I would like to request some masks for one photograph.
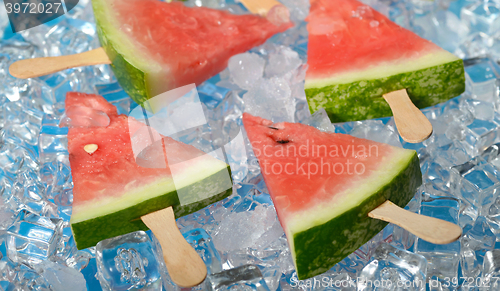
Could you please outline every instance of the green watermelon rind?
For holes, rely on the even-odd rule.
[[[113,19],[107,11],[107,7],[103,0],[94,0],[92,3],[94,12],[98,37],[102,46],[111,62],[111,67],[118,81],[126,93],[139,105],[146,105],[145,101],[152,97],[147,88],[147,74],[145,70],[134,64],[142,64],[151,62],[143,56],[137,55],[131,45],[129,46],[113,41],[107,32],[114,34],[124,42],[126,42],[126,36],[115,29],[112,23]],[[123,57],[127,55],[130,57]],[[135,57],[130,58],[131,55]]]
[[[106,215],[84,220],[71,224],[72,229],[76,244],[78,249],[83,249],[94,246],[100,241],[113,237],[141,230],[145,231],[149,229],[142,221],[140,217],[146,214],[159,210],[164,209],[166,205],[173,205],[174,213],[177,218],[197,211],[211,204],[230,196],[232,192],[232,188],[228,189],[201,201],[187,205],[181,206],[176,190],[171,191],[129,207],[120,210]],[[218,177],[225,177],[230,176],[230,166],[227,167],[201,180],[200,180],[185,187],[192,188],[202,187],[211,182]]]
[[[313,226],[306,230],[293,234],[293,244],[295,264],[299,280],[307,279],[325,272],[353,252],[361,245],[368,241],[385,227],[387,223],[380,220],[369,218],[366,214],[388,200],[403,208],[411,199],[422,182],[422,178],[417,154],[414,152],[406,162],[406,167],[388,183],[382,188],[365,199],[361,203],[330,220],[322,224]]]
[[[409,96],[415,105],[419,108],[429,107],[448,100],[459,95],[465,91],[465,78],[463,62],[461,59],[419,70],[397,74],[382,78],[367,80],[361,80],[343,84],[333,84],[321,87],[306,87],[305,91],[311,113],[323,107],[332,122],[341,122],[361,120],[392,116],[392,112],[388,104],[383,98],[383,94],[406,88]]]

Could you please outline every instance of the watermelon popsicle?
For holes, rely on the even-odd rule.
[[[105,63],[110,63],[116,78],[123,88],[134,101],[139,104],[161,93],[192,83],[199,84],[220,72],[225,68],[230,57],[248,50],[263,43],[272,36],[289,28],[292,24],[288,22],[276,25],[263,17],[249,14],[237,15],[221,10],[211,9],[204,7],[186,7],[180,0],[169,3],[158,0],[93,0],[92,4],[96,21],[97,31],[102,47],[88,52],[71,56],[22,60],[13,64],[10,68],[11,75],[22,78],[30,78],[77,66]]]
[[[231,194],[232,186],[229,168],[227,164],[193,147],[155,133],[152,129],[131,117],[117,114],[117,109],[100,96],[80,93],[68,93],[66,100],[66,111],[70,112],[75,108],[79,108],[79,116],[71,116],[76,124],[78,119],[91,121],[94,116],[109,116],[109,124],[90,127],[70,127],[68,133],[68,148],[74,186],[73,191],[73,209],[70,222],[77,248],[81,249],[93,246],[101,240],[131,232],[151,228],[162,244],[165,259],[169,273],[174,281],[181,286],[195,285],[201,282],[206,274],[206,268],[198,255],[197,259],[205,275],[198,276],[194,282],[190,278],[186,281],[177,277],[190,276],[200,270],[190,265],[187,257],[178,257],[178,251],[184,254],[187,247],[180,234],[173,218],[194,212]],[[147,167],[139,166],[136,160],[149,159],[154,162],[164,161],[156,167]],[[135,157],[133,146],[142,142],[144,146],[143,155]],[[153,144],[148,138],[151,131],[157,138]],[[167,240],[178,237],[167,246],[162,243],[163,239]],[[172,164],[172,158],[166,159],[165,154],[176,158],[178,162]],[[171,231],[169,236],[162,233],[169,226]],[[168,219],[159,222],[156,216]],[[153,150],[160,145],[160,151]],[[181,251],[175,247],[185,247]],[[85,110],[89,114],[82,114]]]
[[[270,121],[244,113],[243,121],[248,138],[261,167],[261,171],[277,212],[278,217],[287,237],[299,280],[306,279],[325,272],[369,240],[384,228],[388,221],[408,228],[416,234],[435,243],[448,243],[457,239],[461,234],[461,228],[457,225],[408,212],[400,208],[405,206],[411,200],[422,180],[417,153],[413,150],[409,150],[346,135],[322,132],[310,126],[286,122],[274,124]]]
[[[306,74],[305,91],[311,113],[324,107],[332,122],[352,121],[391,116],[391,107],[382,97],[389,95],[388,101],[393,101],[391,92],[405,89],[414,106],[421,108],[431,106],[459,95],[465,90],[465,81],[463,63],[461,59],[426,40],[392,22],[388,18],[366,5],[355,0],[312,0],[308,23],[309,38],[308,49],[308,70]],[[396,101],[408,99],[403,94],[395,97]],[[398,129],[401,134],[401,126],[397,123]],[[395,114],[396,124],[399,118]],[[417,129],[422,124],[416,124]]]

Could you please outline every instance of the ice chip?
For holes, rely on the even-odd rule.
[[[228,67],[232,81],[241,88],[247,90],[251,88],[261,77],[262,79],[265,64],[265,60],[257,54],[253,53],[244,53],[242,54],[236,55],[230,58],[228,63]]]
[[[232,251],[248,247],[257,248],[266,246],[283,235],[283,231],[278,221],[274,207],[269,205],[262,204],[258,204],[253,210],[237,212],[232,212],[225,217],[214,230],[215,234],[213,238],[216,247],[222,251]]]
[[[78,271],[72,268],[59,264],[49,261],[44,261],[36,266],[36,267],[45,279],[51,286],[53,291],[67,291],[70,285],[72,291],[86,291],[87,289],[86,282],[84,276]]]
[[[59,126],[62,127],[72,127],[70,128],[78,127],[82,127],[86,128],[93,127],[105,127],[109,125],[110,119],[108,115],[104,112],[93,108],[81,106],[70,106],[65,112],[60,121]]]
[[[303,63],[299,56],[297,52],[288,47],[282,46],[278,46],[277,49],[269,54],[269,62],[265,69],[265,73],[266,77],[272,77],[274,76],[281,77],[288,73],[292,72],[297,69]]]
[[[243,100],[245,103],[245,111],[253,115],[272,120],[274,122],[280,122],[285,121],[292,122],[294,121],[295,101],[291,95],[291,91],[289,83],[284,78],[273,77],[269,79],[262,79],[243,96]]]
[[[258,267],[254,265],[245,265],[240,267],[224,271],[216,274],[210,275],[208,277],[213,291],[236,290],[245,290],[266,291],[270,291],[265,281],[262,276],[262,274]]]

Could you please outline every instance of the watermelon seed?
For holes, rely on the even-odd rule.
[[[87,153],[92,154],[98,149],[98,146],[95,144],[88,144],[84,146],[84,149]]]
[[[268,127],[275,130],[279,130],[279,129],[275,127],[270,126]]]
[[[277,140],[277,142],[281,144],[285,144],[291,142],[288,140]]]

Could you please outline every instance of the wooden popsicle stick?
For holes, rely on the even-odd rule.
[[[111,62],[103,48],[103,47],[77,54],[54,57],[47,57],[28,59],[20,60],[15,62],[10,66],[9,71],[12,76],[23,79],[38,77],[54,73],[63,70],[76,67],[93,65],[104,64],[110,64]]]
[[[179,230],[176,223],[172,206],[164,209],[142,216],[141,219],[151,230],[160,243],[162,249],[165,262],[169,275],[174,283],[181,287],[192,287],[201,284],[207,275],[207,269],[203,261],[198,254],[182,235]]]
[[[448,244],[458,239],[462,233],[462,229],[457,225],[450,222],[435,218],[417,214],[403,209],[388,200],[367,214],[370,217],[392,223],[405,229],[424,240],[436,244]]]
[[[406,89],[402,89],[382,95],[389,105],[393,113],[398,132],[403,139],[404,140],[411,143],[419,143],[429,138],[433,131],[432,125],[422,112],[413,104],[408,95]]]
[[[254,14],[265,16],[268,12],[272,8],[277,5],[282,5],[281,3],[275,0],[239,0],[248,10]]]

